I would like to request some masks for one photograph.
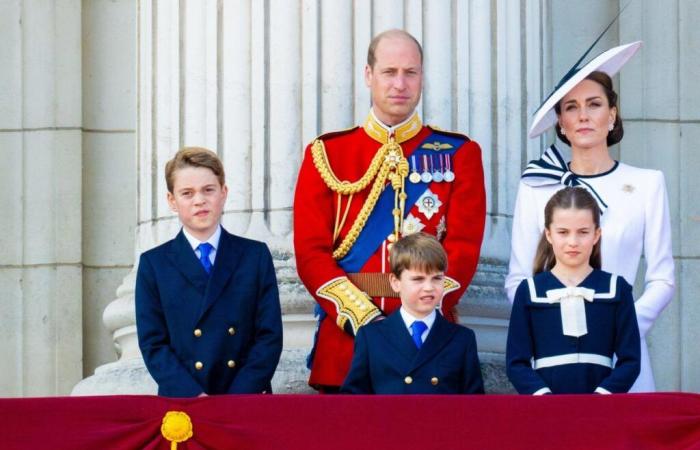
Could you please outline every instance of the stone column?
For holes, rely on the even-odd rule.
[[[136,31],[136,6],[132,0],[94,0],[83,3],[82,19],[83,29],[83,194],[83,323],[84,349],[83,372],[87,377],[98,366],[114,360],[114,344],[112,336],[104,326],[102,316],[106,306],[113,300],[115,291],[132,268],[134,260],[134,238],[136,223]]]
[[[81,300],[82,296],[81,183],[82,152],[81,131],[81,2],[67,0],[56,2],[23,1],[0,3],[0,34],[3,44],[0,48],[0,90],[2,97],[0,104],[0,173],[0,201],[4,213],[0,219],[0,287],[4,295],[0,306],[0,353],[3,357],[4,368],[0,373],[0,396],[33,396],[66,395],[82,375]]]
[[[510,252],[511,219],[520,173],[528,159],[530,146],[525,137],[533,105],[539,105],[545,52],[542,37],[547,28],[549,11],[542,2],[528,0],[519,2],[478,0],[473,2],[459,2],[451,15],[455,35],[453,52],[456,56],[456,76],[452,81],[452,92],[456,99],[451,106],[453,127],[467,133],[482,146],[487,200],[486,228],[478,271],[464,299],[460,303],[460,316],[463,323],[476,331],[488,392],[508,392],[512,389],[504,374],[504,354],[510,308],[503,291],[503,284]]]

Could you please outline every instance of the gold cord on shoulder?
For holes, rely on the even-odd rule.
[[[334,251],[332,255],[334,259],[341,259],[348,253],[358,238],[360,233],[364,227],[369,216],[373,210],[384,187],[389,168],[383,164],[379,173],[374,182],[369,194],[349,231],[340,244]]]
[[[344,226],[351,206],[354,195],[353,194],[349,195],[348,200],[343,215],[342,219],[339,220],[339,216],[341,207],[342,199],[342,195],[338,193],[338,203],[336,213],[336,220],[334,230],[333,242],[335,242],[339,236],[340,232]]]
[[[376,204],[385,186],[388,178],[395,193],[395,204],[392,212],[394,224],[394,233],[397,239],[401,230],[404,215],[406,195],[404,191],[405,179],[409,172],[409,164],[404,156],[400,145],[391,138],[388,143],[382,146],[376,154],[384,156],[369,194],[347,234],[333,253],[334,259],[341,259],[348,253],[357,240]]]
[[[357,182],[340,181],[333,171],[328,160],[323,141],[318,139],[313,142],[311,149],[314,164],[324,182],[333,191],[345,195],[353,194],[361,191],[366,188],[375,176],[381,167],[387,152],[386,145],[382,146],[373,158],[368,169],[362,177]]]
[[[409,173],[409,164],[403,153],[401,146],[391,136],[388,141],[379,148],[372,160],[368,169],[360,179],[354,182],[339,180],[331,168],[323,141],[318,139],[313,142],[311,149],[314,164],[322,179],[329,189],[338,194],[338,199],[333,236],[333,243],[337,239],[346,221],[353,195],[365,189],[374,180],[368,196],[361,208],[350,229],[333,253],[333,259],[341,259],[348,253],[358,238],[375,206],[385,186],[388,178],[395,193],[394,206],[392,212],[394,224],[394,234],[397,240],[400,236],[405,208],[405,179]],[[350,196],[341,221],[340,216],[343,194]]]

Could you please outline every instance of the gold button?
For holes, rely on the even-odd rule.
[[[200,337],[202,336],[202,332],[201,329],[195,329],[194,332],[194,336],[196,337]]]
[[[235,366],[235,361],[233,360],[229,360],[227,363],[228,367],[230,368],[234,368]]]
[[[195,369],[197,370],[201,370],[203,367],[203,363],[199,361],[195,362]]]
[[[437,377],[432,377],[431,379],[431,383],[434,387],[435,386],[439,383],[439,381]]]
[[[411,384],[413,381],[412,377],[410,376],[406,376],[404,380],[405,384]]]
[[[228,330],[228,332],[230,335],[234,335],[236,331],[234,327],[230,327]]]
[[[387,238],[388,241],[392,243],[396,242],[396,235],[394,234],[390,234]]]

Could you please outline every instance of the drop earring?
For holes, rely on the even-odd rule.
[[[614,125],[613,123],[609,123],[608,128],[608,130],[609,132],[613,130],[614,129]]]
[[[560,131],[562,135],[565,135],[565,131],[563,127],[560,127]]]

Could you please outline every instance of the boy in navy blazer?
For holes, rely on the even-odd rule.
[[[279,360],[282,348],[282,327],[278,290],[271,254],[265,244],[229,234],[219,223],[227,195],[223,165],[215,153],[203,148],[189,147],[181,150],[166,165],[167,200],[172,210],[178,213],[182,228],[175,238],[142,254],[139,262],[135,292],[137,332],[141,351],[147,368],[158,385],[158,394],[171,397],[189,397],[213,394],[264,393],[271,391],[271,380]]]
[[[443,295],[447,262],[446,253],[435,237],[424,233],[416,233],[404,237],[394,244],[390,251],[390,281],[392,289],[399,294],[402,307],[384,320],[373,322],[360,328],[355,339],[354,353],[350,370],[341,388],[341,392],[359,394],[483,394],[484,390],[474,332],[468,328],[448,322],[438,310]]]

